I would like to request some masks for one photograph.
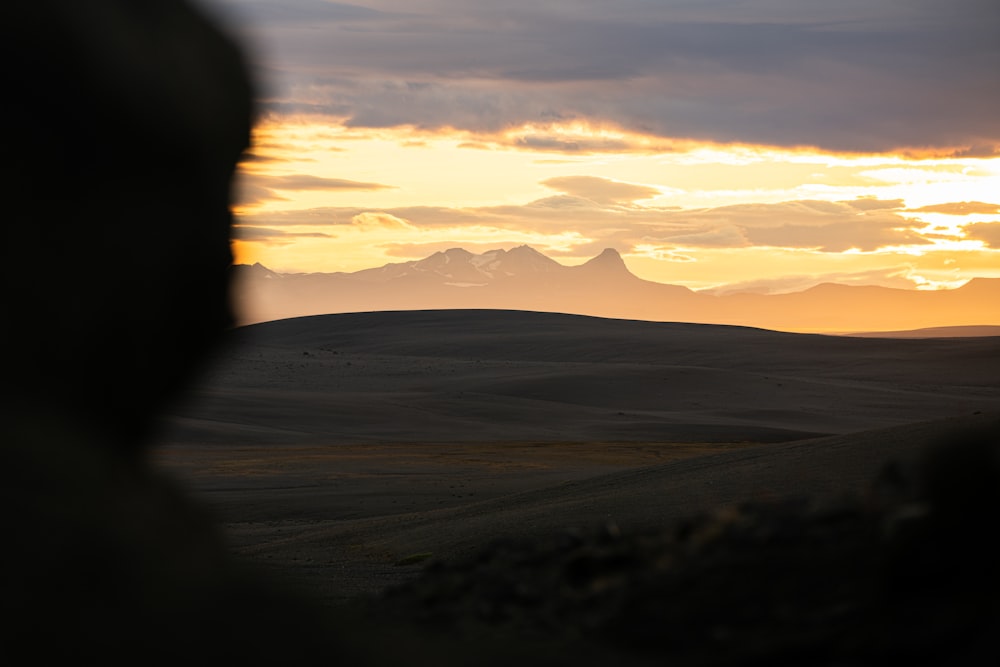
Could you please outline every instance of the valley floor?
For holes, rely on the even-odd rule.
[[[218,514],[238,554],[278,582],[325,604],[341,633],[330,636],[376,664],[503,664],[511,658],[528,664],[652,664],[707,665],[758,664],[875,665],[902,658],[912,664],[974,664],[1000,654],[988,638],[1000,619],[991,534],[999,506],[1000,468],[996,456],[1000,414],[980,414],[838,436],[776,444],[520,443],[421,444],[275,448],[250,447],[164,448],[159,464]]]

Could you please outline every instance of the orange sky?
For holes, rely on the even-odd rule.
[[[681,142],[668,153],[655,138],[623,135],[626,146],[612,151],[568,152],[522,148],[508,136],[471,136],[458,131],[354,130],[316,118],[285,118],[259,126],[255,159],[245,163],[240,181],[236,251],[239,262],[259,262],[278,271],[350,271],[423,257],[456,245],[474,251],[528,244],[566,264],[578,263],[614,246],[638,276],[698,289],[747,284],[766,291],[786,291],[825,281],[921,288],[955,287],[975,276],[1000,276],[1000,204],[1000,159],[837,154],[815,150]],[[609,135],[607,131],[577,128],[546,128],[553,133],[585,139]]]
[[[956,287],[975,276],[1000,277],[1000,136],[997,32],[1000,12],[982,0],[958,0],[962,8],[928,3],[823,3],[804,0],[698,3],[681,0],[588,0],[542,3],[514,0],[502,6],[480,0],[363,1],[349,4],[309,0],[210,0],[249,47],[262,90],[262,111],[251,159],[244,163],[237,191],[236,255],[239,262],[260,262],[276,271],[350,271],[423,257],[456,245],[475,252],[527,244],[565,264],[577,264],[612,246],[639,277],[697,288],[791,291],[828,281],[928,289]]]

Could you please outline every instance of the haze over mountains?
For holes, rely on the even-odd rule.
[[[1000,279],[976,278],[959,289],[938,291],[903,290],[883,287],[821,284],[801,292],[778,294],[741,293],[718,296],[678,286],[642,280],[630,272],[619,254],[610,248],[580,266],[565,266],[526,245],[507,251],[501,249],[476,254],[457,247],[422,259],[348,273],[277,273],[259,264],[234,266],[240,322],[246,324],[306,315],[393,310],[460,309],[502,309],[581,314],[612,318],[743,325],[784,331],[838,333],[912,330],[925,328],[1000,325]]]

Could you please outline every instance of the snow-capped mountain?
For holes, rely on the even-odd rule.
[[[626,319],[732,324],[798,332],[870,332],[971,325],[1000,325],[1000,279],[977,278],[959,289],[936,291],[904,290],[873,286],[820,285],[801,292],[771,295],[744,293],[719,296],[694,292],[684,287],[646,281],[631,273],[619,253],[610,248],[580,266],[565,266],[530,247],[522,246],[508,250],[499,249],[477,254],[456,247],[422,259],[348,273],[286,274],[272,271],[261,265],[233,267],[237,318],[243,324],[315,314],[391,310],[464,309],[503,309],[560,312]]]
[[[409,262],[388,264],[381,267],[359,271],[351,274],[356,279],[377,283],[403,279],[434,279],[446,284],[461,286],[476,286],[489,284],[497,279],[560,271],[567,268],[529,246],[520,246],[509,251],[501,249],[493,250],[477,255],[461,248],[455,248],[437,252],[423,259]]]

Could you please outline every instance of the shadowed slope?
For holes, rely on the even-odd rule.
[[[987,409],[1000,399],[1000,341],[996,338],[893,340],[790,334],[738,327],[645,322],[514,311],[408,311],[317,316],[256,325],[235,331],[236,344],[164,437],[172,441],[308,442],[531,441],[777,441],[831,433],[843,433]]]
[[[450,561],[470,555],[500,538],[540,539],[612,523],[627,532],[668,529],[674,522],[742,503],[808,499],[813,507],[836,506],[845,500],[869,497],[875,502],[880,472],[892,461],[903,479],[929,446],[967,428],[1000,424],[1000,414],[994,412],[787,443],[751,446],[714,454],[694,456],[587,477],[567,476],[565,482],[547,484],[541,477],[522,485],[525,490],[495,494],[487,477],[469,477],[463,485],[467,498],[437,510],[434,499],[411,480],[408,491],[389,478],[371,477],[367,490],[360,484],[354,498],[334,492],[340,484],[321,463],[281,482],[279,472],[258,482],[224,472],[194,473],[200,490],[226,517],[239,551],[258,562],[265,563],[327,600],[342,600],[414,578],[415,570],[393,566],[406,555],[425,553]],[[465,463],[452,452],[453,462],[428,460],[410,467],[411,479],[439,479],[453,485],[457,479],[450,466]],[[352,504],[360,512],[390,483],[402,499],[398,509],[387,509],[360,516],[345,513]],[[562,466],[573,468],[573,448],[566,448]],[[415,511],[403,511],[408,495],[415,503]],[[528,464],[532,457],[521,451],[517,460]],[[224,492],[233,484],[239,484],[239,494]],[[253,454],[228,451],[227,457]],[[474,444],[465,449],[473,457]]]

